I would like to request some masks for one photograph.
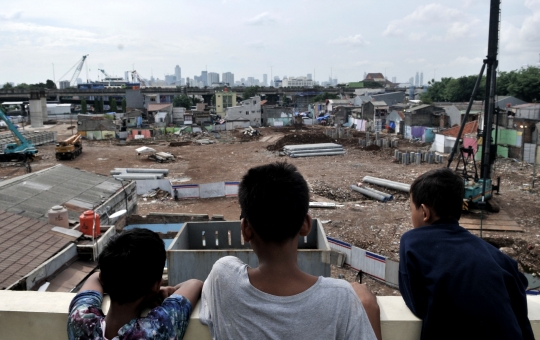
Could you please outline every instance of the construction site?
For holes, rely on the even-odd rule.
[[[33,173],[50,168],[58,164],[111,178],[117,168],[141,169],[141,173],[166,168],[168,187],[147,187],[137,191],[138,196],[136,210],[138,215],[181,214],[200,214],[235,222],[241,214],[235,194],[222,197],[178,197],[176,189],[216,182],[238,183],[250,167],[277,161],[285,161],[296,165],[309,184],[311,196],[311,216],[319,220],[327,237],[382,256],[388,261],[399,261],[399,244],[401,235],[411,228],[408,192],[364,182],[366,176],[393,181],[409,185],[419,175],[431,169],[445,166],[444,159],[406,163],[396,160],[397,151],[403,154],[428,152],[431,148],[431,143],[393,138],[393,143],[378,143],[374,133],[372,143],[366,146],[366,133],[352,130],[342,134],[342,138],[332,138],[336,129],[322,126],[300,126],[302,127],[258,128],[259,134],[250,137],[241,130],[223,131],[216,135],[187,134],[145,139],[121,144],[114,139],[98,141],[83,140],[84,151],[74,157],[58,157],[55,143],[44,143],[39,146],[39,156],[31,164]],[[493,168],[493,178],[500,177],[500,191],[491,198],[501,210],[495,213],[473,209],[462,216],[461,225],[496,246],[518,261],[522,269],[533,277],[540,273],[540,210],[538,206],[539,192],[534,186],[535,165],[511,159],[496,159]],[[287,154],[288,147],[332,142],[342,147],[338,155],[295,157]],[[79,140],[68,122],[60,122],[38,130],[56,136],[57,140]],[[399,295],[396,285],[365,274],[364,279],[377,295]],[[25,166],[5,163],[0,170],[0,180],[5,181],[27,174]],[[357,270],[347,268],[346,261],[332,265],[331,275],[353,281],[359,279]],[[141,151],[141,147],[172,155],[172,160],[162,164]],[[372,188],[393,199],[377,199],[353,190],[351,186]],[[376,137],[386,141],[388,136],[382,132]],[[455,167],[456,160],[450,166]]]

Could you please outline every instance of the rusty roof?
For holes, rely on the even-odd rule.
[[[478,126],[478,121],[476,120],[472,121],[465,124],[462,135],[463,136],[467,134],[472,134],[477,132]],[[457,136],[459,132],[460,126],[455,126],[451,128],[441,132],[441,134],[448,136],[454,137],[458,137]]]
[[[49,231],[54,227],[45,222],[11,213],[0,210],[0,289],[5,289],[15,283],[35,269],[54,255],[63,248],[70,243],[70,240],[54,234]]]
[[[161,104],[149,104],[148,107],[148,111],[159,111],[164,109],[167,108],[173,104],[169,103],[163,104],[159,103]]]

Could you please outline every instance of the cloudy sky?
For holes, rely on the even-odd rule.
[[[331,1],[311,0],[203,0],[105,1],[55,0],[51,2],[30,0],[0,0],[0,84],[7,81],[32,83],[53,79],[53,63],[57,82],[84,54],[88,54],[88,77],[96,80],[99,68],[104,68],[109,74],[121,76],[133,67],[144,77],[164,78],[164,74],[173,73],[176,64],[182,67],[182,77],[197,75],[203,70],[234,73],[236,79],[252,76],[262,80],[263,73],[281,76],[302,76],[313,72],[317,81],[327,80],[331,73],[341,82],[361,80],[365,72],[385,72],[388,78],[397,77],[398,81],[405,82],[418,71],[424,71],[424,79],[477,74],[487,50],[489,0],[415,1],[335,0]],[[528,64],[538,65],[540,54],[540,0],[503,0],[500,51],[500,70],[513,70]],[[86,66],[80,77],[86,80]]]

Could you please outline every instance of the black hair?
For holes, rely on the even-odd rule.
[[[413,183],[410,188],[411,199],[417,210],[423,204],[433,209],[437,216],[441,219],[448,219],[450,218],[458,220],[461,216],[463,204],[464,186],[464,180],[453,171],[447,168],[439,168],[427,172],[418,177]]]
[[[134,228],[136,229],[126,230],[112,237],[102,252],[99,256],[98,261],[101,272],[101,278],[105,292],[109,294],[112,300],[121,304],[125,303],[132,302],[147,294],[155,283],[162,278],[166,257],[165,246],[158,234],[150,230],[142,228]]]
[[[287,163],[278,162],[252,168],[244,176],[239,186],[239,201],[241,209],[241,216],[247,220],[261,239],[266,242],[281,243],[296,236],[301,228],[309,209],[309,191],[307,183],[295,166]]]

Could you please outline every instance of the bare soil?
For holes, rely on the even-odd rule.
[[[370,199],[350,189],[350,185],[359,183],[367,175],[411,184],[418,175],[443,164],[401,165],[394,160],[394,149],[362,148],[358,147],[358,137],[363,137],[362,133],[354,132],[352,139],[336,141],[323,134],[324,127],[305,127],[301,130],[288,128],[263,128],[259,130],[264,138],[246,136],[238,132],[221,132],[215,144],[201,145],[192,144],[174,147],[168,145],[176,139],[139,142],[135,145],[121,146],[109,141],[83,141],[83,154],[73,161],[57,161],[54,156],[54,145],[37,147],[42,158],[31,165],[34,171],[44,169],[59,163],[92,172],[107,175],[116,167],[169,168],[171,179],[188,183],[207,183],[217,181],[238,181],[250,167],[276,161],[285,161],[296,165],[310,185],[312,200],[338,203],[339,207],[335,209],[310,209],[311,216],[322,220],[327,235],[394,259],[399,260],[399,242],[402,234],[411,228],[408,194],[383,188],[375,188],[394,195],[394,200],[384,203]],[[524,232],[484,232],[483,238],[498,247],[509,247],[514,250],[513,257],[528,271],[540,273],[540,193],[534,190],[523,190],[524,185],[532,182],[533,166],[509,159],[499,159],[495,164],[493,178],[501,176],[501,194],[495,198],[500,206],[523,228]],[[179,212],[215,214],[224,215],[227,220],[237,220],[241,212],[235,198],[175,201],[170,199],[144,199],[140,196],[138,210],[142,215],[152,212]],[[343,144],[348,153],[339,156],[292,158],[281,156],[279,152],[284,145],[323,142],[337,142]],[[142,156],[138,156],[134,149],[143,145],[148,145],[157,150],[171,153],[177,157],[177,162],[163,164],[155,163]],[[369,285],[381,295],[400,294],[397,290],[367,278]],[[1,167],[0,179],[11,178],[25,173],[25,169],[16,167]],[[399,140],[400,151],[428,150],[429,144],[412,143]],[[355,273],[339,268],[332,268],[332,275],[337,277],[341,273],[347,281],[355,281]],[[60,140],[72,134],[67,123],[49,127],[58,131]],[[177,141],[190,141],[185,137],[178,137]],[[277,136],[267,143],[268,136]]]

